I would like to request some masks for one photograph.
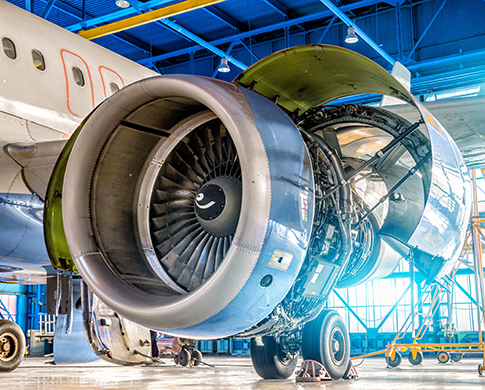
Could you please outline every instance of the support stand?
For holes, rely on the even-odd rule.
[[[358,374],[356,369],[351,359],[349,362],[349,368],[347,372],[343,377],[343,379],[348,380],[350,380],[358,378]]]
[[[302,364],[300,370],[296,374],[296,382],[313,382],[328,381],[332,379],[326,370],[323,365],[316,361],[312,360],[305,360]]]

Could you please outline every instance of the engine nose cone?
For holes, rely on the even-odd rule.
[[[206,221],[215,219],[223,212],[226,202],[226,198],[225,194],[223,190],[219,185],[215,184],[207,184],[201,187],[196,197],[195,206],[196,212],[199,217],[200,218]]]
[[[241,207],[242,187],[240,180],[233,177],[225,176],[221,176],[211,180],[200,187],[196,197],[194,205],[197,219],[201,225],[206,231],[215,236],[222,237],[232,234],[236,231],[238,221]]]

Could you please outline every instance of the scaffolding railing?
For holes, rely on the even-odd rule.
[[[54,337],[55,329],[55,317],[56,316],[47,314],[41,313],[39,315],[39,322],[40,330],[36,337],[43,338],[52,338]]]
[[[478,208],[477,181],[476,171],[472,171],[474,204],[470,225],[460,256],[460,261],[440,284],[426,285],[412,311],[407,317],[396,337],[388,345],[386,349],[352,358],[353,360],[378,355],[384,353],[388,364],[392,367],[398,366],[402,359],[400,352],[410,351],[409,360],[412,364],[419,364],[423,358],[423,352],[438,352],[437,358],[440,362],[445,363],[451,358],[449,353],[455,353],[451,357],[454,361],[459,361],[465,352],[482,352],[482,363],[477,367],[480,375],[485,374],[485,346],[482,333],[482,321],[485,325],[485,311],[480,308],[485,308],[485,293],[481,241],[485,239],[485,227],[481,225],[485,220],[479,216]],[[476,296],[478,335],[478,343],[420,343],[432,323],[434,317],[438,310],[445,295],[455,283],[455,278],[460,262],[469,268],[472,268],[464,260],[464,256],[473,247],[473,268],[475,276]],[[428,312],[421,322],[415,335],[414,331],[415,313],[420,313],[428,297],[431,301]],[[412,343],[399,343],[412,325],[413,339]],[[445,332],[450,332],[449,326],[450,318]],[[485,179],[485,170],[482,171]]]

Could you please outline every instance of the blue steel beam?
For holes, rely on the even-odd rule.
[[[376,329],[378,331],[384,324],[394,311],[397,307],[406,294],[410,289],[411,288],[411,284],[409,284],[400,297],[397,301],[393,306],[382,320]]]
[[[384,279],[408,279],[410,276],[409,272],[394,272],[389,275],[385,277],[382,278]],[[461,268],[457,270],[456,275],[473,275],[474,271],[467,268]],[[485,271],[485,266],[484,268],[484,273]]]
[[[135,38],[123,32],[118,33],[112,36],[136,48],[149,54],[151,54],[151,50],[150,45]],[[82,12],[73,7],[59,1],[56,1],[53,5],[53,7],[58,9],[67,14],[79,20],[83,20],[83,16]],[[43,0],[43,1],[47,3],[47,0]],[[92,19],[87,19],[88,21]]]
[[[242,46],[246,49],[255,60],[258,61],[260,60],[260,58],[254,54],[253,50],[251,50],[242,40],[238,41],[240,42]]]
[[[289,15],[288,14],[288,10],[283,5],[279,3],[275,0],[264,0],[262,1],[285,18],[285,20],[288,19]]]
[[[329,11],[324,11],[296,18],[255,29],[215,40],[209,42],[211,45],[216,46],[229,43],[235,40],[240,40],[265,33],[311,21],[325,18],[333,16],[333,12]],[[187,54],[193,51],[201,50],[202,46],[192,46],[190,47],[155,56],[149,59],[144,59],[137,62],[141,64],[147,64],[152,61],[155,62]],[[343,11],[348,11],[353,9],[360,8],[375,4],[376,0],[363,0],[361,1],[340,7],[339,9]]]
[[[296,17],[293,12],[292,12],[286,7],[280,3],[276,0],[263,0],[263,2],[270,6],[273,9],[280,14],[287,20],[290,18],[294,19]],[[304,32],[304,28],[299,25],[295,25]]]
[[[56,0],[50,0],[47,4],[42,13],[41,17],[45,19],[46,18],[53,7]]]
[[[437,17],[443,8],[447,1],[448,0],[444,0],[443,2],[435,14],[426,28],[416,43],[407,57],[408,59],[409,60],[427,33]]]
[[[317,43],[321,44],[323,41],[323,40],[327,34],[330,29],[337,18],[338,17],[334,16],[329,23],[321,36],[318,40]]]
[[[27,322],[28,308],[27,301],[28,303],[27,294],[27,285],[19,285],[19,291],[20,295],[17,296],[17,324],[20,326],[24,333],[27,333]]]
[[[346,24],[350,27],[354,27],[356,33],[366,42],[378,53],[392,65],[394,65],[395,61],[391,56],[380,47],[361,29],[349,18],[345,14],[341,9],[336,6],[329,0],[319,0],[327,7],[336,15]]]
[[[473,304],[478,305],[477,301],[465,290],[455,279],[455,284],[467,297]],[[480,309],[483,313],[484,310],[482,305],[480,305]]]
[[[0,300],[0,305],[1,307],[5,312],[8,316],[8,319],[14,322],[15,322],[13,318],[8,310],[1,299]],[[3,316],[2,314],[2,318],[4,318]]]
[[[241,23],[237,21],[214,6],[210,6],[202,8],[205,12],[212,16],[229,26],[230,28],[234,29],[237,34],[240,30],[239,25],[240,27]]]
[[[130,0],[130,3],[134,9],[135,9],[137,14],[141,14],[145,12],[147,7],[143,7],[144,4],[137,0]],[[166,26],[158,20],[153,22],[160,26],[165,30],[172,32],[170,28]],[[183,38],[192,43],[192,41],[183,35],[182,38]],[[120,32],[111,35],[122,34],[127,34],[124,32]],[[151,8],[147,10],[152,12],[153,8],[152,8]]]
[[[333,292],[353,315],[362,326],[367,330],[368,328],[367,326],[354,310],[352,308],[338,293],[334,288]]]
[[[398,59],[401,60],[403,59],[403,49],[402,36],[402,32],[401,3],[397,1],[396,6],[396,23],[397,43]]]
[[[243,70],[245,70],[248,66],[233,57],[229,54],[227,54],[223,51],[194,34],[189,31],[176,23],[168,19],[161,19],[160,21],[174,30],[179,33],[187,37],[192,40],[199,45],[206,48],[208,50],[221,57],[227,58],[227,60],[236,66]]]
[[[77,32],[81,30],[86,28],[95,27],[100,24],[107,23],[120,19],[135,15],[139,12],[135,7],[130,7],[128,8],[122,9],[103,15],[89,18],[77,23],[64,27],[66,29],[73,32]],[[148,12],[153,8],[159,7],[167,3],[173,2],[173,0],[152,0],[145,3],[139,2],[139,7],[137,7],[140,11],[144,12]]]

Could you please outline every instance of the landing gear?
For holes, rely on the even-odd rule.
[[[318,317],[305,325],[303,329],[302,348],[303,360],[311,359],[321,362],[333,380],[342,378],[347,371],[349,365],[350,353],[350,343],[348,331],[342,319],[336,311],[330,310],[323,310]]]
[[[190,363],[191,359],[191,354],[189,350],[184,348],[183,348],[177,356],[176,359],[176,363],[181,365],[182,366],[186,366]]]
[[[181,338],[175,338],[172,344],[172,348],[174,355],[174,363],[183,366],[198,366],[202,361],[202,354],[199,350],[195,350],[196,340]]]
[[[397,350],[394,357],[394,359],[391,359],[391,357],[386,357],[386,362],[388,366],[393,368],[397,367],[401,364],[402,360],[402,356],[401,355]]]
[[[12,371],[19,366],[23,359],[25,351],[25,337],[20,327],[12,321],[0,319],[0,372],[7,372]]]
[[[438,353],[437,358],[439,362],[439,363],[443,363],[443,364],[447,363],[450,359],[450,355],[449,353],[445,351],[442,351]]]
[[[421,351],[417,351],[417,353],[416,358],[413,358],[412,352],[409,353],[408,358],[409,362],[413,365],[418,365],[422,363],[423,359],[423,354]]]
[[[252,338],[250,346],[252,364],[258,375],[265,379],[285,379],[291,376],[295,371],[298,358],[297,354],[292,355],[283,351],[280,345],[273,336],[264,336],[260,338]]]
[[[193,365],[196,366],[200,365],[200,364],[202,361],[203,356],[201,352],[202,351],[196,350],[194,348],[192,355]]]

